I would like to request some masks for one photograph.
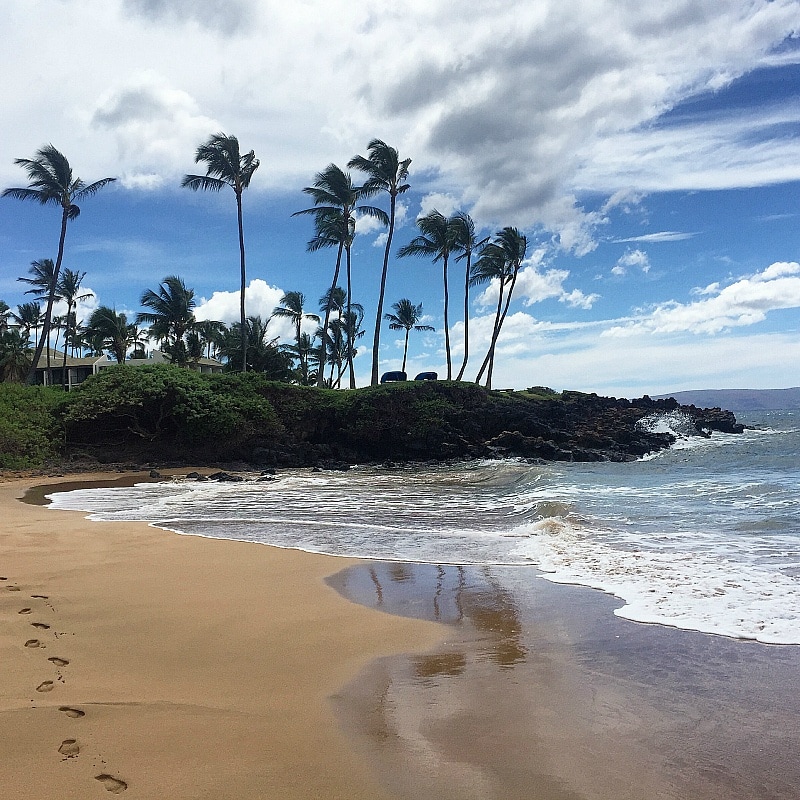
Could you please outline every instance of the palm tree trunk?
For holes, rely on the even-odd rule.
[[[64,341],[64,347],[62,365],[62,384],[67,391],[69,389],[66,368],[67,352],[69,341],[69,330],[71,315],[71,303],[68,303],[68,307],[67,311]]]
[[[240,288],[240,319],[242,338],[241,352],[242,364],[241,372],[247,372],[247,343],[246,320],[245,302],[246,280],[245,250],[244,239],[241,190],[236,191],[238,230],[239,236],[241,281]]]
[[[345,246],[346,253],[347,291],[347,312],[348,326],[352,325],[351,304],[352,293],[351,290],[351,247],[349,244]],[[351,390],[356,388],[353,361],[353,352],[356,332],[352,330],[348,330],[347,362],[349,371],[350,385]]]
[[[456,381],[461,381],[467,365],[469,357],[469,289],[471,269],[471,253],[467,252],[465,275],[464,304],[464,353],[461,367],[456,377]]]
[[[402,372],[405,373],[406,369],[406,365],[408,344],[410,331],[410,328],[406,328],[404,347],[404,353],[402,365]]]
[[[443,273],[444,295],[444,325],[447,371],[447,380],[452,380],[452,366],[450,344],[448,315],[449,303],[448,272],[448,258],[446,254],[443,258]]]
[[[318,388],[324,385],[324,370],[326,358],[326,349],[327,335],[329,326],[331,309],[331,295],[337,284],[340,271],[342,252],[345,244],[341,241],[339,244],[334,275],[326,307],[322,333],[322,340],[323,344],[320,353],[319,370],[317,384]],[[333,372],[331,370],[331,386]]]
[[[372,386],[378,386],[380,332],[383,313],[383,307],[388,269],[388,264],[395,223],[396,207],[396,195],[390,194],[390,218],[384,256],[376,318],[373,346],[373,355],[371,381]]]
[[[54,269],[53,282],[49,289],[42,336],[37,345],[26,380],[27,384],[34,384],[37,366],[46,340],[48,338],[56,288],[64,253],[64,246],[67,228],[69,208],[64,208],[62,212],[62,221],[56,263]],[[52,376],[48,374],[48,379],[52,384]]]
[[[502,312],[502,304],[504,293],[504,285],[502,277],[499,278],[500,284],[498,302],[494,322],[492,335],[487,353],[476,376],[475,382],[479,384],[492,356],[498,333],[498,328],[499,322]]]
[[[491,384],[495,353],[496,343],[498,339],[508,311],[512,297],[518,273],[518,269],[515,269],[507,295],[503,311],[497,325],[496,334],[494,337],[494,343],[491,349],[491,356],[488,367],[487,376],[486,388],[491,390]]]

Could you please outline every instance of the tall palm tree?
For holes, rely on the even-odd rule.
[[[411,188],[407,181],[411,158],[400,160],[397,150],[376,137],[368,144],[368,157],[357,155],[348,162],[348,167],[357,169],[369,175],[362,188],[366,196],[380,192],[385,192],[389,195],[390,203],[387,237],[385,246],[373,343],[373,356],[371,376],[371,386],[378,386],[380,334],[389,258],[396,220],[396,202],[398,196]]]
[[[16,280],[32,286],[24,293],[33,295],[38,300],[49,301],[52,296],[54,303],[62,299],[58,292],[58,279],[52,259],[46,258],[32,261],[29,270],[30,278],[21,277]],[[49,336],[53,321],[51,316],[50,325],[43,327],[42,336],[48,336],[43,344],[47,345],[46,353],[47,381],[48,385],[52,385],[51,359],[51,349],[49,345]],[[37,342],[38,351],[40,354],[42,349]]]
[[[0,299],[0,333],[5,332],[8,328],[8,323],[11,312],[10,308],[6,302]]]
[[[242,192],[249,186],[253,175],[260,165],[260,161],[256,158],[253,150],[243,155],[240,153],[238,138],[222,133],[218,133],[211,136],[208,141],[198,147],[195,157],[195,163],[205,162],[206,166],[206,176],[186,174],[182,180],[181,186],[194,190],[219,191],[226,186],[232,187],[236,198],[240,256],[240,324],[243,330],[246,325],[245,304],[246,276],[245,251],[242,208]],[[243,372],[247,370],[247,340],[242,337],[241,368]]]
[[[397,312],[393,314],[386,313],[384,318],[390,322],[389,328],[393,330],[405,329],[404,353],[401,370],[405,373],[406,365],[409,335],[411,330],[422,331],[434,331],[435,329],[431,326],[418,324],[422,314],[422,303],[415,305],[407,298],[403,298],[391,306]]]
[[[353,184],[351,175],[334,164],[329,164],[324,170],[317,174],[313,185],[302,190],[314,200],[314,207],[295,212],[293,216],[313,214],[317,224],[316,236],[309,244],[319,239],[322,246],[331,246],[323,242],[334,241],[337,236],[345,254],[347,281],[347,305],[348,311],[352,310],[351,251],[357,217],[366,216],[375,218],[384,224],[388,224],[388,215],[382,210],[376,207],[359,203],[361,198],[370,195],[361,187]],[[350,388],[355,388],[355,377],[352,359],[354,349],[351,345],[348,349],[348,366],[350,374]],[[338,268],[339,260],[337,258],[337,271],[331,286],[335,286],[338,278]]]
[[[1,195],[23,200],[31,200],[43,205],[55,204],[62,208],[60,237],[54,271],[55,278],[54,291],[58,281],[63,260],[64,246],[68,221],[76,219],[80,213],[78,202],[93,195],[104,186],[116,180],[115,178],[104,178],[87,185],[80,177],[74,177],[68,159],[51,144],[42,147],[32,159],[16,159],[14,163],[22,167],[28,173],[29,185],[23,188],[7,188]],[[33,383],[43,347],[48,337],[55,297],[51,295],[47,299],[42,336],[37,345],[27,378],[28,383]]]
[[[449,331],[449,307],[448,264],[450,255],[453,249],[455,231],[449,220],[437,210],[433,210],[428,214],[417,219],[416,225],[422,233],[398,251],[398,257],[416,256],[421,257],[431,257],[434,263],[441,260],[443,267],[444,305],[444,326],[447,369],[447,380],[452,380],[452,366]]]
[[[193,310],[195,306],[194,291],[188,288],[180,277],[173,275],[165,278],[161,283],[157,292],[148,289],[141,295],[140,303],[152,311],[137,313],[136,324],[149,324],[151,336],[157,340],[165,343],[165,349],[175,364],[185,365],[187,357],[184,336],[195,324]]]
[[[86,273],[65,268],[60,276],[57,291],[62,300],[67,303],[67,312],[65,316],[65,331],[62,367],[62,377],[66,383],[66,366],[67,352],[70,339],[75,333],[77,322],[74,311],[78,302],[87,299],[92,296],[91,292],[80,293],[80,287]]]
[[[323,297],[329,300],[320,299],[320,306],[324,313],[324,321],[317,336],[323,343],[327,340],[331,314],[334,309],[330,302],[335,292],[341,292],[340,314],[346,303],[346,293],[337,284],[341,266],[341,260],[345,245],[353,240],[356,220],[340,210],[332,210],[324,213],[314,214],[315,235],[307,244],[307,251],[312,252],[331,247],[337,247],[337,257],[331,286]],[[320,358],[317,375],[317,385],[322,387],[324,380],[324,370],[327,353],[327,348],[323,346],[318,353]]]
[[[469,292],[472,275],[472,256],[488,241],[488,237],[481,240],[477,239],[474,223],[470,215],[464,212],[457,212],[449,221],[453,231],[453,251],[461,253],[454,260],[465,261],[464,307],[464,351],[462,364],[456,377],[457,382],[461,380],[465,371],[469,358]]]
[[[518,229],[513,227],[505,227],[498,233],[490,244],[486,246],[482,255],[476,264],[478,269],[476,274],[486,276],[490,279],[497,278],[499,285],[499,295],[492,335],[489,349],[476,378],[478,384],[485,370],[487,375],[486,387],[490,389],[497,341],[510,306],[517,278],[527,251],[527,237],[520,233]],[[504,296],[504,287],[509,286]]]
[[[109,350],[119,364],[125,363],[127,351],[133,342],[136,325],[128,322],[126,315],[106,306],[100,306],[90,314],[86,329],[86,338],[92,342],[92,349],[96,352],[103,349]]]

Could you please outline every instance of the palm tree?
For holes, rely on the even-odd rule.
[[[27,302],[19,305],[16,313],[12,313],[11,317],[20,328],[24,337],[27,338],[33,328],[35,335],[35,340],[38,340],[38,331],[43,319],[43,315],[40,303],[36,302]]]
[[[418,324],[422,314],[422,303],[415,305],[407,298],[403,298],[391,306],[395,310],[395,314],[386,314],[384,318],[390,322],[389,328],[393,330],[405,329],[404,353],[401,370],[405,373],[409,335],[411,330],[422,331],[434,331],[435,329],[431,326]]]
[[[29,340],[27,334],[20,330],[14,329],[10,330],[6,329],[0,333],[0,380],[12,382],[22,382],[27,374],[30,367],[30,359]]]
[[[92,349],[96,352],[105,349],[109,350],[115,358],[118,364],[125,363],[127,351],[133,342],[136,325],[128,322],[126,315],[106,306],[100,306],[91,313],[87,325],[85,335],[87,339],[92,342]]]
[[[269,320],[264,321],[260,316],[251,316],[246,319],[245,332],[245,343],[249,371],[263,373],[271,380],[290,381],[293,376],[291,356],[278,343],[278,337],[271,338],[268,329]],[[237,323],[223,331],[219,346],[219,355],[231,364],[241,351],[241,324]]]
[[[397,196],[407,191],[410,187],[407,180],[411,158],[400,160],[397,150],[376,137],[368,144],[368,157],[357,155],[348,162],[348,167],[357,169],[369,175],[362,188],[366,196],[379,192],[385,192],[389,195],[390,203],[387,238],[385,246],[373,343],[373,356],[371,376],[371,386],[378,386],[380,332],[390,252],[396,220],[396,204]]]
[[[465,260],[464,311],[464,352],[462,364],[456,377],[457,381],[461,381],[469,359],[469,292],[472,275],[472,256],[487,242],[488,237],[479,241],[476,236],[474,223],[471,217],[466,212],[457,212],[449,221],[453,231],[453,251],[461,254],[454,260],[458,261]]]
[[[16,279],[33,287],[24,293],[31,294],[38,300],[48,301],[52,297],[54,302],[61,301],[61,297],[57,292],[58,279],[55,272],[55,265],[52,259],[45,258],[31,262],[29,270],[30,278],[21,277]],[[52,385],[51,360],[51,349],[46,339],[47,348],[46,352],[47,380],[48,385]],[[43,326],[42,336],[47,335],[48,340],[53,321],[51,317],[50,326]],[[37,346],[39,354],[42,348]]]
[[[236,198],[240,257],[240,324],[243,330],[246,324],[245,307],[246,274],[242,208],[242,193],[249,185],[253,175],[260,165],[260,161],[256,158],[253,150],[241,156],[238,139],[234,136],[229,136],[223,133],[218,133],[211,136],[208,141],[198,147],[195,158],[196,163],[204,162],[206,166],[206,176],[185,175],[180,184],[193,190],[219,191],[227,185],[233,189]],[[242,339],[241,368],[243,372],[247,369],[246,339]]]
[[[441,260],[443,267],[444,304],[444,326],[447,369],[447,380],[452,380],[452,367],[449,332],[449,322],[448,315],[449,307],[448,264],[450,255],[453,249],[455,231],[449,220],[437,210],[433,210],[428,214],[417,219],[416,225],[422,233],[398,251],[398,257],[414,256],[433,257],[433,264]]]
[[[527,250],[527,237],[520,233],[518,229],[513,227],[506,227],[497,233],[494,240],[485,247],[480,259],[476,263],[475,283],[483,282],[497,278],[499,285],[499,295],[489,350],[476,377],[478,384],[488,366],[486,388],[491,388],[491,381],[494,362],[496,345],[512,299],[513,292],[519,272]],[[509,288],[503,295],[506,284]]]
[[[195,329],[201,337],[207,358],[212,358],[212,353],[215,353],[220,341],[221,336],[226,329],[225,324],[219,321],[207,320],[203,320],[195,323]]]
[[[5,332],[8,328],[8,323],[11,312],[10,308],[6,302],[0,299],[0,333]]]
[[[92,296],[91,292],[79,294],[82,281],[85,277],[86,273],[65,268],[59,279],[58,294],[67,304],[67,312],[65,316],[65,331],[62,370],[62,377],[66,382],[66,366],[67,352],[70,339],[75,333],[77,322],[74,309],[79,301],[85,300]]]
[[[363,308],[360,304],[354,303],[337,319],[332,321],[330,325],[330,336],[335,350],[338,367],[338,372],[335,384],[331,378],[331,384],[335,389],[340,386],[344,370],[348,365],[352,365],[353,359],[357,355],[355,343],[365,335],[365,331],[361,327],[364,316]]]
[[[281,299],[281,305],[273,309],[273,316],[290,319],[295,328],[295,340],[299,353],[301,334],[301,326],[304,319],[319,323],[320,319],[318,315],[311,313],[306,313],[303,308],[305,301],[305,297],[302,292],[296,291],[285,292]]]
[[[150,328],[150,335],[158,341],[165,343],[165,350],[171,357],[173,364],[185,365],[187,357],[184,335],[193,328],[195,321],[193,310],[195,306],[194,291],[188,288],[180,277],[173,275],[165,278],[161,283],[157,293],[148,289],[141,296],[140,301],[142,305],[153,310],[137,313],[136,324],[148,324]],[[242,371],[246,371],[246,364]]]
[[[33,159],[16,159],[14,163],[20,166],[27,172],[29,179],[29,186],[24,188],[9,188],[3,191],[2,195],[22,200],[32,200],[43,205],[53,204],[61,206],[62,212],[60,236],[54,271],[55,278],[53,291],[57,285],[63,259],[67,222],[76,219],[81,212],[77,203],[92,195],[116,178],[105,178],[87,185],[82,179],[73,176],[72,169],[66,157],[50,144],[42,147]],[[48,336],[55,298],[52,294],[47,299],[41,340],[38,342],[27,378],[28,384],[33,382],[41,353]]]
[[[340,247],[340,255],[343,249],[346,257],[347,289],[347,307],[350,312],[352,305],[351,260],[351,249],[355,231],[357,216],[369,216],[377,219],[384,224],[388,224],[389,219],[385,212],[377,207],[359,204],[360,199],[369,194],[364,192],[363,188],[353,185],[351,176],[335,164],[329,164],[323,171],[316,174],[313,186],[303,188],[303,192],[311,196],[314,201],[314,207],[297,212],[293,216],[313,214],[316,222],[316,236],[309,243],[309,250],[315,241],[320,241],[317,249],[331,245],[338,240]],[[353,346],[348,348],[348,366],[350,374],[350,388],[355,388],[355,376],[352,360]],[[331,287],[335,286],[338,279],[340,256],[337,261],[337,269]]]

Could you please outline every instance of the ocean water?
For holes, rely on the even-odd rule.
[[[497,580],[519,597],[540,580],[592,586],[624,601],[614,613],[627,619],[776,644],[800,644],[800,411],[742,415],[739,420],[755,428],[740,435],[714,434],[710,439],[681,436],[672,448],[631,463],[530,464],[521,460],[485,461],[443,466],[358,467],[346,472],[287,471],[270,481],[227,483],[180,481],[141,484],[128,488],[85,489],[51,495],[53,508],[83,510],[96,520],[141,520],[180,533],[242,540],[335,555],[436,564],[498,566]],[[654,430],[686,431],[686,419],[666,414],[646,421]]]

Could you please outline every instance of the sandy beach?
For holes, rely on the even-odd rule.
[[[800,646],[772,646],[624,620],[612,614],[622,601],[588,588],[556,585],[511,566],[499,582],[496,568],[363,561],[322,556],[237,541],[183,536],[139,523],[86,521],[82,512],[54,511],[37,504],[50,488],[71,489],[89,481],[132,483],[137,475],[81,475],[79,484],[40,478],[0,483],[0,734],[0,789],[5,797],[35,800],[102,797],[116,793],[132,798],[434,800],[795,800],[800,794]],[[532,589],[524,606],[505,587],[517,579]]]
[[[263,546],[177,535],[139,523],[89,523],[82,513],[57,511],[19,501],[31,486],[60,480],[16,480],[0,485],[0,671],[3,677],[0,692],[0,791],[4,797],[35,800],[100,797],[118,793],[130,798],[237,798],[388,798],[341,731],[329,698],[376,656],[428,648],[442,637],[444,629],[436,624],[385,615],[344,600],[323,579],[349,562]],[[88,475],[81,480],[115,480],[119,475]]]

